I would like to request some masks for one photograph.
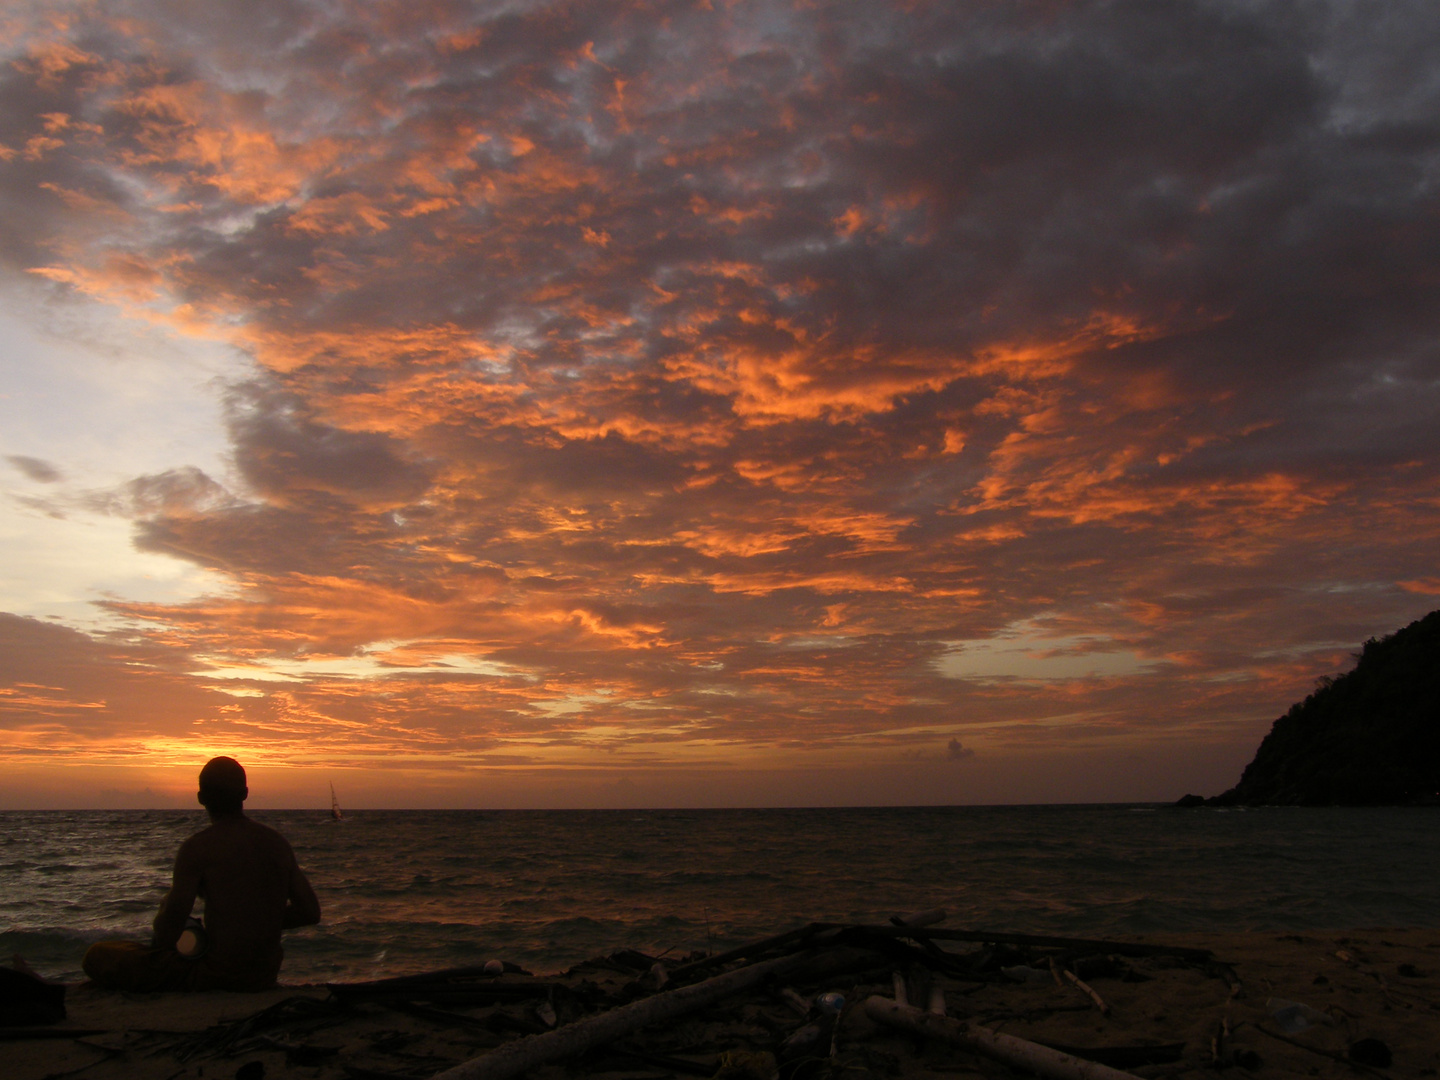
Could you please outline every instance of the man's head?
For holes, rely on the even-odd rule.
[[[234,758],[221,756],[209,760],[200,772],[198,800],[213,815],[235,814],[240,813],[248,793],[245,770]]]

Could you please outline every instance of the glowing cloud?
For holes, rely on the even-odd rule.
[[[705,769],[705,800],[815,797],[806,769],[834,777],[833,799],[1048,798],[1061,787],[1026,781],[1025,754],[1186,754],[1173,792],[1221,785],[1271,717],[1356,642],[1416,617],[1436,593],[1433,554],[1440,539],[1440,222],[1433,181],[1440,96],[1423,42],[1440,43],[1440,14],[1421,4],[1379,21],[1320,4],[910,4],[877,21],[855,8],[781,4],[308,4],[183,8],[137,0],[116,10],[79,3],[8,15],[0,124],[1,259],[13,308],[100,309],[242,359],[213,386],[226,452],[101,481],[38,434],[5,446],[11,549],[40,550],[57,528],[124,519],[138,553],[195,571],[185,596],[66,584],[61,623],[5,617],[16,646],[0,682],[0,740],[37,768],[114,761],[167,768],[228,739],[275,768],[421,769],[429,799],[467,801],[476,769],[530,777],[511,796],[543,802],[555,775]],[[0,608],[47,613],[31,586],[14,583]],[[1144,784],[1090,790],[1078,779],[1069,797],[1139,797]],[[767,790],[727,776],[785,775]]]

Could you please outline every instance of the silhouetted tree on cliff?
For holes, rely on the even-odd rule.
[[[1386,805],[1440,802],[1440,610],[1386,637],[1366,641],[1353,671],[1320,680],[1315,691],[1276,720],[1236,787],[1209,802],[1220,804],[1351,805]]]

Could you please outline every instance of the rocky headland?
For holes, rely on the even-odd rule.
[[[1440,805],[1440,613],[1439,609],[1386,637],[1365,642],[1351,672],[1318,680],[1316,690],[1277,719],[1235,787],[1210,799],[1187,794],[1177,806],[1288,805],[1323,806]]]

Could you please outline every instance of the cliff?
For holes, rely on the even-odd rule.
[[[1353,670],[1337,677],[1320,680],[1315,691],[1276,720],[1234,788],[1206,802],[1212,805],[1405,805],[1440,803],[1440,611],[1436,611],[1385,638],[1366,641]],[[1200,801],[1187,795],[1187,805]]]

